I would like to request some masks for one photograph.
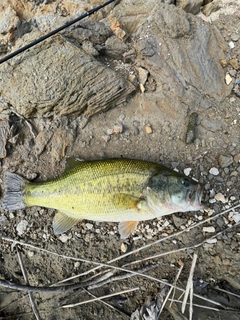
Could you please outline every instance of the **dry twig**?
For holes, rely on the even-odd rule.
[[[181,265],[177,274],[174,281],[174,285],[176,285],[180,275],[184,266],[184,265],[181,261]],[[169,293],[167,297],[168,298],[172,291],[173,289],[173,294],[172,299],[174,298],[176,289],[172,287],[171,289],[170,287]],[[169,307],[173,306],[172,305],[172,302],[171,302]],[[164,304],[165,306],[165,303]]]
[[[128,256],[136,253],[154,245],[158,244],[162,242],[178,236],[185,232],[187,232],[190,230],[219,217],[220,216],[230,211],[240,207],[240,203],[238,205],[223,211],[218,214],[200,222],[176,233],[174,233],[166,237],[157,240],[153,242],[136,249],[128,252],[111,260],[107,262],[109,264],[120,260]],[[98,266],[91,269],[78,275],[73,276],[73,277],[62,280],[55,284],[58,284],[80,277],[84,276],[101,268],[100,262]],[[205,240],[203,241],[205,242],[216,237],[218,235],[234,227],[240,223],[236,223],[236,224],[232,226]],[[160,257],[158,256],[169,254],[167,253],[163,253],[156,256],[154,257]],[[185,250],[185,248],[183,248],[179,250],[180,251]],[[196,246],[202,245],[202,243],[201,242],[200,244]],[[171,252],[175,252],[177,251],[173,251]],[[191,248],[193,247],[188,247]]]
[[[193,309],[192,309],[193,291],[193,278],[194,270],[196,265],[197,257],[198,257],[197,254],[194,253],[194,254],[190,271],[186,288],[184,296],[181,310],[183,314],[184,314],[188,297],[189,295],[190,299],[189,317],[189,320],[193,319],[192,318]]]
[[[21,269],[26,285],[29,285],[28,275],[27,274],[23,261],[21,252],[18,247],[17,249],[17,253],[19,261],[19,262]],[[41,318],[36,306],[32,292],[28,292],[30,302],[35,316],[37,320],[41,320]]]
[[[88,300],[80,302],[75,304],[63,305],[62,308],[68,308],[77,306],[89,303],[96,301],[102,300],[103,299],[108,298],[125,293],[126,293],[139,290],[138,286],[137,288],[129,289],[119,292],[103,296]]]

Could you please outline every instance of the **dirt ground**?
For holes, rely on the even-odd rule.
[[[140,91],[127,104],[97,115],[88,120],[80,116],[76,117],[37,118],[26,121],[13,113],[10,118],[11,136],[7,145],[7,157],[1,161],[1,182],[6,171],[16,172],[31,180],[44,181],[60,176],[63,172],[66,158],[71,156],[88,159],[123,157],[155,161],[182,172],[186,172],[204,184],[203,202],[207,205],[205,211],[193,213],[180,213],[154,220],[140,223],[135,233],[127,240],[120,240],[116,223],[97,223],[90,221],[83,221],[62,236],[55,237],[52,230],[52,221],[55,211],[34,207],[9,213],[1,209],[0,222],[2,239],[0,245],[1,261],[0,278],[16,284],[26,284],[19,261],[21,255],[31,286],[46,287],[73,276],[85,273],[84,275],[60,284],[62,286],[81,282],[84,288],[63,292],[32,292],[41,319],[117,319],[126,320],[138,308],[142,306],[147,296],[154,296],[161,290],[158,280],[165,279],[172,285],[182,264],[183,268],[177,283],[178,287],[185,289],[194,254],[198,255],[193,277],[195,293],[218,303],[214,303],[198,298],[193,301],[199,305],[193,309],[193,319],[240,319],[240,277],[239,273],[240,255],[239,247],[240,241],[240,206],[234,210],[233,207],[239,204],[240,175],[240,151],[239,147],[240,135],[240,85],[234,84],[232,92],[223,102],[205,109],[199,115],[195,143],[185,144],[185,131],[178,128],[187,128],[188,118],[185,124],[179,124],[176,119],[174,127],[167,121],[160,125],[158,107],[140,103]],[[218,27],[226,42],[234,44],[234,48],[228,51],[228,62],[232,59],[240,61],[240,40],[232,39],[233,35],[240,34],[240,11],[234,11],[238,1],[223,1],[224,5],[218,14],[213,14],[207,20]],[[0,319],[36,319],[31,306],[28,292],[0,287]],[[122,270],[115,271],[105,283],[92,289],[89,281],[98,279],[101,269],[87,273],[99,263],[107,263],[112,259],[122,257],[112,265],[123,267],[130,262],[139,261],[126,268],[153,276],[155,280],[139,275],[123,278],[125,274]],[[180,303],[175,302],[171,308],[166,307],[159,319],[188,319],[189,315],[187,306],[184,318],[180,313]],[[124,293],[99,301],[65,308],[61,306],[72,304],[134,288],[130,293]],[[35,135],[44,131],[46,142],[43,150],[39,150],[39,145]],[[233,69],[229,63],[225,70],[231,71],[233,80],[240,79],[240,67]],[[123,131],[117,134],[109,134],[109,130],[117,126]],[[63,143],[59,146],[56,136],[60,136]],[[160,239],[161,241],[146,248],[142,247],[153,243]],[[145,92],[145,102],[151,93]],[[181,294],[177,291],[174,298],[177,299]],[[219,311],[203,309],[207,306]],[[235,296],[218,289],[230,291]],[[224,209],[228,212],[218,216]],[[148,257],[163,254],[153,259]],[[113,279],[117,274],[122,277]],[[127,257],[123,255],[132,251]]]

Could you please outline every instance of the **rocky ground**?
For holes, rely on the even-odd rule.
[[[1,211],[0,219],[1,235],[1,259],[0,278],[16,284],[26,284],[20,262],[21,257],[31,286],[45,287],[73,276],[86,273],[97,265],[91,262],[108,263],[111,259],[118,258],[114,265],[120,267],[136,262],[127,268],[152,276],[155,280],[140,275],[124,278],[125,273],[118,270],[108,276],[109,281],[93,288],[88,281],[84,288],[63,292],[32,292],[39,316],[33,313],[28,292],[0,287],[0,319],[129,319],[132,313],[143,305],[148,296],[155,297],[161,290],[159,280],[164,279],[173,284],[180,269],[182,270],[176,285],[185,290],[194,255],[198,254],[193,274],[194,292],[216,303],[211,303],[198,297],[194,299],[193,319],[240,319],[240,280],[239,275],[240,207],[231,209],[239,203],[240,175],[239,122],[240,104],[240,3],[233,1],[200,1],[199,9],[188,6],[195,1],[176,1],[176,6],[169,1],[156,5],[155,1],[139,1],[135,3],[125,0],[112,4],[73,27],[5,63],[0,66],[0,108],[1,112],[0,133],[1,185],[6,171],[17,172],[30,180],[45,181],[57,177],[63,172],[66,158],[71,156],[87,159],[125,157],[155,161],[199,180],[204,186],[203,200],[206,205],[205,211],[194,213],[180,213],[141,223],[133,236],[124,241],[120,240],[116,224],[84,221],[57,238],[51,229],[54,210],[33,207],[15,212]],[[98,5],[102,1],[15,1],[4,1],[0,15],[0,52],[2,57],[35,39]],[[189,319],[188,305],[183,316],[180,311],[182,304],[167,302],[160,319]],[[63,306],[135,288],[139,289],[100,301],[64,308]],[[90,273],[60,285],[99,279]],[[212,12],[207,16],[198,10],[206,11],[207,2],[212,3]],[[193,111],[198,114],[193,124],[189,123]],[[180,293],[177,289],[175,299],[179,299]],[[140,319],[136,312],[132,319]],[[220,310],[207,310],[206,306]]]

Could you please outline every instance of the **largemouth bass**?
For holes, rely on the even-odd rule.
[[[29,182],[20,176],[14,173],[7,172],[5,176],[5,193],[2,203],[3,210],[16,210],[31,206],[40,206],[48,208],[53,208],[58,210],[53,220],[53,230],[55,234],[60,234],[68,230],[82,219],[97,221],[119,222],[119,231],[122,238],[127,238],[135,229],[139,221],[151,219],[177,212],[195,211],[203,208],[201,204],[202,188],[200,184],[181,174],[156,163],[144,161],[127,159],[112,159],[89,161],[79,161],[70,159],[66,171],[61,177],[48,182],[38,183]]]

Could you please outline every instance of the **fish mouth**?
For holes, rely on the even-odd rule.
[[[198,183],[195,187],[187,192],[186,200],[196,211],[196,209],[200,210],[204,208],[204,206],[201,202],[203,193],[203,189],[201,185],[199,184]]]

